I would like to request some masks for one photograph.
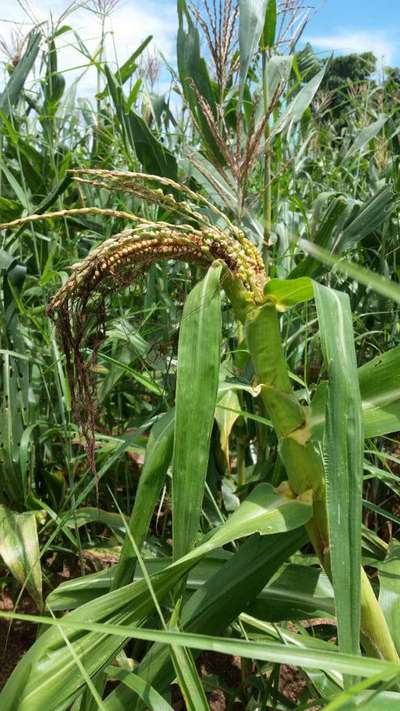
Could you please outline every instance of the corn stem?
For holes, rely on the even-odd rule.
[[[277,311],[273,305],[266,304],[255,308],[247,308],[245,325],[248,345],[257,377],[261,386],[261,395],[279,441],[279,453],[286,470],[290,487],[295,495],[300,496],[312,491],[313,501],[313,517],[307,526],[308,535],[326,573],[331,577],[326,497],[323,464],[320,453],[313,446],[306,412],[297,400],[290,381],[288,368],[283,352]],[[399,658],[385,619],[368,578],[361,568],[361,631],[364,645],[368,654],[399,663]],[[244,308],[239,312],[243,318]]]

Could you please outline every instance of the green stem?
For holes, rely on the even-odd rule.
[[[311,490],[313,494],[313,517],[307,527],[311,542],[326,572],[330,576],[329,536],[323,464],[320,453],[313,447],[306,411],[299,403],[291,385],[288,368],[282,348],[278,315],[274,306],[266,304],[247,311],[246,329],[247,339],[256,374],[261,386],[262,398],[279,440],[279,452],[287,473],[289,484],[294,493],[299,496]],[[361,574],[361,629],[363,636],[367,641],[368,653],[393,661],[399,662],[397,653],[384,617],[367,576],[362,569]]]
[[[264,51],[262,57],[263,81],[263,94],[265,122],[264,136],[265,140],[264,147],[264,164],[263,197],[264,236],[264,259],[266,265],[267,263],[268,253],[272,222],[272,197],[271,174],[270,128],[269,117],[269,100],[267,52]]]

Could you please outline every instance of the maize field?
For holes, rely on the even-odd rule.
[[[94,55],[74,28],[75,2],[50,23],[35,26],[9,50],[0,85],[0,575],[1,711],[122,711],[221,710],[266,711],[400,708],[400,296],[398,252],[400,243],[400,70],[388,67],[380,77],[371,53],[324,59],[302,38],[308,11],[298,0],[177,0],[176,57],[173,67],[151,52],[152,36],[145,37],[126,62],[118,66],[106,56],[107,23],[117,4],[114,0],[91,0],[86,4],[98,23],[99,43]],[[76,42],[84,65],[97,71],[97,92],[85,97],[60,69],[59,54],[63,42]],[[168,91],[157,94],[156,72],[168,78]]]

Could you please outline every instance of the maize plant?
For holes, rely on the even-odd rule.
[[[182,99],[189,110],[192,130],[175,122],[169,105],[149,96],[140,116],[141,72],[127,98],[123,86],[132,78],[149,36],[115,74],[96,55],[92,60],[99,74],[95,121],[82,130],[68,100],[61,102],[65,84],[57,64],[56,40],[70,29],[62,18],[52,31],[44,64],[46,75],[36,102],[23,88],[40,48],[41,37],[35,30],[0,99],[0,137],[12,169],[1,171],[2,248],[0,258],[3,286],[0,313],[4,327],[0,437],[1,497],[0,554],[15,579],[31,596],[42,615],[0,612],[1,618],[42,623],[36,641],[19,662],[0,694],[1,711],[172,710],[176,683],[188,711],[208,710],[213,679],[202,674],[201,651],[240,658],[240,686],[226,695],[229,706],[278,710],[293,707],[280,693],[280,665],[299,667],[307,689],[300,708],[379,708],[399,704],[399,613],[400,545],[393,536],[389,545],[362,523],[363,469],[399,495],[395,472],[396,452],[373,440],[400,430],[400,348],[381,353],[381,339],[393,345],[398,327],[384,300],[400,303],[398,284],[373,272],[395,273],[398,235],[394,186],[398,180],[396,114],[389,107],[395,93],[353,94],[350,108],[330,109],[323,82],[327,65],[308,47],[294,51],[304,23],[301,1],[247,0],[189,4],[178,0],[177,66]],[[172,338],[167,359],[150,352],[163,340],[138,341],[154,380],[131,368],[130,338],[129,321],[138,318],[143,300],[151,313],[154,291],[168,315],[149,321]],[[110,567],[86,574],[81,541],[99,539],[86,524],[106,524],[119,547]],[[81,575],[57,585],[43,598],[42,586],[55,580],[39,562],[50,549],[56,560],[81,557]],[[353,316],[376,308],[370,333],[381,333],[375,358],[362,326],[353,334]],[[92,2],[102,17],[101,59],[104,48],[105,19],[115,2]],[[381,509],[367,499],[365,508],[398,524],[396,511]],[[85,505],[106,489],[112,511]],[[357,256],[369,269],[339,257],[365,240]],[[125,474],[126,506],[121,506],[121,473],[106,476],[119,465]],[[86,163],[113,166],[113,170],[67,168]],[[178,351],[168,328],[179,322]],[[342,283],[350,277],[345,294],[325,285]],[[53,267],[60,253],[69,273]],[[154,275],[168,278],[151,293]],[[143,404],[137,398],[137,382],[144,386]],[[67,209],[52,208],[62,194]],[[130,476],[138,473],[132,498]],[[132,459],[144,451],[144,465]],[[306,378],[312,364],[317,377]],[[324,266],[335,271],[321,278]],[[200,52],[208,46],[207,63]]]
[[[360,516],[363,421],[348,297],[304,277],[285,280],[269,279],[258,251],[239,228],[205,198],[169,179],[135,173],[94,170],[74,170],[74,179],[105,189],[126,191],[175,215],[175,223],[153,222],[125,212],[123,217],[133,225],[100,244],[82,261],[71,266],[71,274],[49,303],[48,314],[54,320],[63,349],[76,417],[85,438],[90,464],[95,471],[96,355],[104,338],[108,296],[133,282],[150,265],[160,260],[180,260],[195,264],[207,273],[189,295],[183,312],[179,345],[175,411],[166,412],[155,424],[147,448],[146,459],[120,559],[107,583],[97,574],[83,578],[87,601],[81,605],[74,580],[51,593],[46,604],[52,616],[39,618],[51,628],[42,633],[12,674],[0,697],[3,709],[40,710],[72,707],[127,708],[134,698],[146,699],[145,688],[153,690],[152,708],[156,708],[166,687],[176,676],[189,709],[207,708],[207,702],[189,650],[212,649],[271,661],[296,663],[304,658],[308,667],[336,673],[336,694],[360,675],[388,682],[397,675],[398,655],[389,627],[368,578],[361,566]],[[254,372],[253,391],[261,400],[277,439],[281,465],[288,478],[275,488],[268,484],[258,484],[238,508],[213,534],[197,544],[214,415],[218,407],[221,328],[221,291],[226,297],[245,340]],[[249,629],[264,624],[245,612],[280,565],[308,540],[332,584],[335,594],[339,652],[324,650],[301,652],[286,640],[259,643],[214,636],[227,628],[238,615]],[[330,382],[314,410],[305,405],[301,393],[296,392],[284,354],[280,324],[281,312],[315,297],[321,332],[321,345]],[[172,456],[174,561],[163,570],[147,573],[140,552]],[[184,590],[193,567],[211,552],[244,536],[249,539],[205,585],[188,599]],[[129,638],[152,642],[135,675],[110,663],[120,656]],[[6,226],[16,227],[26,222],[75,215],[79,209],[22,218]],[[107,679],[119,680],[120,684],[102,700]],[[110,215],[114,211],[83,207],[80,212]],[[148,628],[154,613],[160,616],[161,630]],[[76,608],[61,618],[55,616],[55,610]],[[386,364],[373,363],[375,378]],[[135,570],[142,569],[144,579],[134,580]],[[63,593],[70,596],[67,605],[62,603]],[[359,658],[360,644],[367,656]],[[224,604],[230,594],[233,604]]]

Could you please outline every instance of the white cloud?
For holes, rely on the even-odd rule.
[[[396,48],[395,42],[383,32],[374,30],[352,32],[345,30],[327,35],[307,37],[308,41],[315,47],[319,49],[331,51],[337,51],[341,53],[360,53],[372,51],[382,65],[390,65],[393,61]]]
[[[106,57],[109,62],[121,65],[141,43],[147,35],[152,34],[154,38],[148,48],[159,49],[167,59],[173,62],[175,55],[175,40],[177,25],[176,9],[174,0],[121,0],[106,22],[107,37],[106,42]],[[33,17],[38,21],[49,21],[52,16],[54,24],[71,3],[67,0],[31,0],[30,5],[32,12],[29,18],[15,2],[7,2],[0,0],[0,35],[9,44],[12,30],[19,26],[25,34],[31,27],[29,20]],[[61,23],[70,25],[78,34],[91,53],[95,52],[99,45],[100,33],[100,23],[97,16],[84,7],[86,0],[81,0],[72,14],[66,16]],[[59,69],[66,72],[66,77],[69,82],[84,70],[76,68],[86,64],[87,60],[79,50],[77,41],[71,31],[60,36],[57,41],[59,60]],[[96,71],[91,67],[82,79],[79,86],[80,93],[91,95],[96,91]]]

